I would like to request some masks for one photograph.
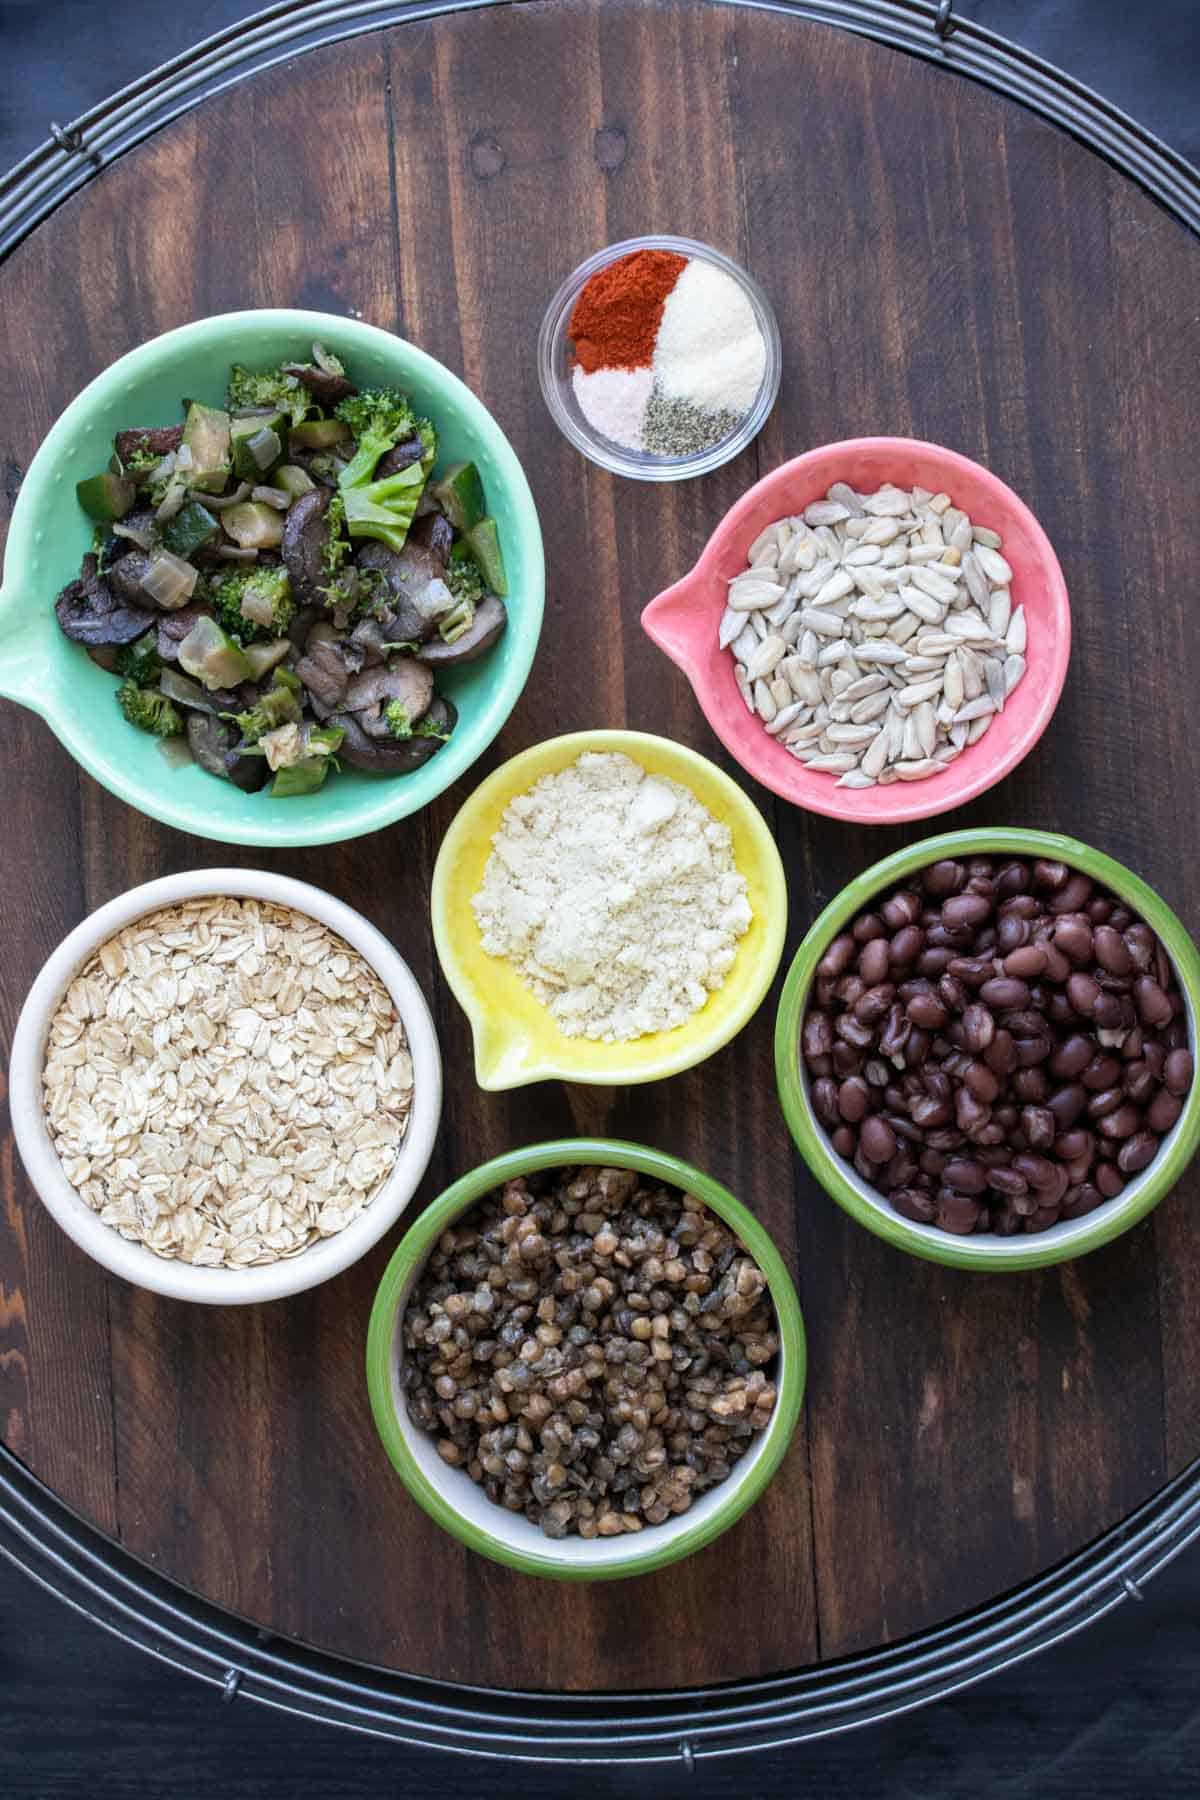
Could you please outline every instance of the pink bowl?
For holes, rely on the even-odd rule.
[[[720,522],[692,571],[646,605],[641,620],[648,635],[685,673],[712,728],[734,757],[756,779],[788,801],[815,812],[860,823],[897,823],[931,817],[972,800],[1009,773],[1034,745],[1050,721],[1064,684],[1070,649],[1070,612],[1064,576],[1047,536],[1025,504],[993,474],[954,451],[913,439],[877,437],[855,439],[814,449],[781,466],[752,486]],[[1004,556],[1013,569],[1012,604],[1025,607],[1028,641],[1026,674],[985,736],[939,774],[922,783],[900,783],[860,790],[837,788],[835,776],[807,770],[748,713],[735,682],[733,656],[717,646],[728,581],[746,566],[747,548],[771,521],[800,512],[839,479],[868,493],[887,482],[945,492],[976,522],[1002,534]]]

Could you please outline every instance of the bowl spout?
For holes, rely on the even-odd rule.
[[[29,614],[27,603],[20,602],[12,586],[5,586],[0,592],[0,698],[13,700],[40,712],[39,696],[44,686],[44,656],[39,650],[36,622]]]
[[[695,684],[706,653],[710,650],[711,622],[704,601],[705,573],[698,565],[677,582],[650,601],[641,614],[641,624],[648,636]]]

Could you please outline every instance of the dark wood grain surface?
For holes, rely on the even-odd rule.
[[[1193,721],[1200,662],[1192,589],[1200,555],[1193,425],[1200,400],[1198,245],[1125,180],[1067,138],[952,74],[779,14],[686,1],[556,0],[407,25],[302,58],[206,104],[106,172],[29,239],[0,272],[6,330],[0,452],[16,478],[62,404],[111,359],[151,334],[203,313],[256,304],[316,305],[398,329],[463,373],[512,436],[540,504],[549,565],[547,622],[533,679],[489,759],[425,814],[375,838],[308,853],[222,851],[141,820],[80,774],[40,723],[8,706],[0,714],[6,797],[0,879],[0,1027],[6,1047],[24,991],[45,954],[83,912],[141,879],[218,860],[268,865],[315,881],[358,906],[394,939],[432,999],[451,1078],[442,1137],[421,1198],[495,1150],[581,1127],[686,1153],[733,1187],[773,1230],[794,1268],[811,1333],[807,1413],[781,1476],[735,1531],[686,1564],[639,1582],[560,1591],[473,1559],[409,1502],[374,1439],[361,1372],[366,1314],[392,1240],[337,1282],[292,1302],[247,1311],[188,1308],[104,1279],[57,1231],[32,1195],[6,1133],[0,1169],[0,1423],[7,1444],[72,1505],[160,1569],[273,1630],[372,1661],[463,1681],[596,1690],[697,1683],[795,1667],[903,1636],[1019,1584],[1112,1524],[1200,1451],[1200,1262],[1192,1178],[1137,1232],[1076,1266],[996,1280],[909,1261],[850,1224],[798,1166],[772,1094],[770,1001],[744,1036],[701,1069],[657,1087],[613,1094],[545,1086],[493,1097],[473,1089],[466,1025],[434,969],[426,895],[435,846],[472,782],[502,757],[566,728],[619,723],[666,732],[724,761],[684,683],[638,632],[639,606],[691,563],[719,515],[757,474],[807,446],[869,430],[931,436],[986,462],[1033,504],[1060,552],[1073,598],[1077,649],[1056,723],[1025,766],[955,821],[1065,826],[1134,864],[1194,926],[1200,919],[1200,758]],[[570,265],[605,241],[656,228],[703,237],[749,264],[773,295],[786,348],[783,394],[758,445],[716,476],[672,489],[617,483],[584,463],[553,431],[537,391],[533,346],[544,301]],[[905,838],[832,825],[757,796],[778,834],[791,882],[790,944],[846,878]]]

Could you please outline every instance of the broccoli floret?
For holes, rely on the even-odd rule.
[[[148,687],[156,681],[161,669],[161,660],[157,651],[157,630],[153,629],[131,644],[122,647],[116,654],[116,671],[129,678],[136,687]]]
[[[338,480],[342,486],[360,486],[369,482],[381,457],[398,443],[419,429],[418,422],[406,397],[395,389],[373,389],[344,398],[334,409],[335,417],[348,425],[356,441],[356,453]]]
[[[314,408],[312,396],[296,376],[287,374],[282,365],[266,371],[251,371],[240,365],[234,365],[231,369],[227,392],[227,406],[232,411],[264,407],[272,407],[288,413],[293,426],[301,424]]]
[[[262,694],[255,708],[241,713],[220,715],[237,725],[242,735],[243,745],[256,745],[267,734],[286,724],[299,724],[302,719],[299,680],[293,673],[278,667],[274,672],[272,687]]]
[[[155,467],[162,459],[162,453],[154,450],[146,438],[133,449],[121,457],[122,467],[126,475],[134,475],[146,472]]]
[[[413,735],[418,737],[435,738],[447,742],[451,734],[449,729],[442,728],[432,716],[426,715],[413,728]]]
[[[423,417],[417,420],[417,431],[424,445],[421,466],[426,478],[430,475],[437,458],[438,440],[436,430],[431,420]]]
[[[384,708],[384,718],[389,731],[393,737],[401,740],[410,738],[413,734],[413,727],[407,711],[402,702],[397,699],[392,701]]]
[[[477,566],[470,558],[452,558],[443,579],[458,604],[474,607],[481,601],[484,591],[482,576]]]
[[[250,569],[236,569],[212,582],[208,596],[218,620],[224,630],[241,644],[278,638],[286,634],[296,611],[287,570],[280,565],[260,565]],[[269,619],[257,615],[266,613],[269,607]]]
[[[343,567],[352,550],[346,531],[346,517],[344,500],[340,493],[335,493],[330,502],[326,516],[328,528],[322,559],[325,579],[321,588],[327,604],[331,608],[347,601],[352,595],[343,584],[342,576]]]
[[[347,479],[349,468],[340,479],[347,527],[351,538],[368,537],[381,541],[397,552],[404,547],[426,479],[422,466],[419,461],[380,481],[366,481],[360,485],[351,485]]]
[[[142,687],[133,679],[127,679],[118,686],[116,698],[126,719],[140,729],[158,737],[169,737],[181,734],[184,729],[182,718],[173,704],[162,694]]]

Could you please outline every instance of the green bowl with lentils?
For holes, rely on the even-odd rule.
[[[526,1573],[557,1579],[600,1580],[645,1574],[692,1554],[728,1529],[763,1492],[788,1449],[806,1386],[806,1342],[800,1305],[783,1259],[762,1224],[718,1182],[673,1156],[639,1145],[599,1138],[544,1142],[497,1157],[463,1176],[430,1205],[401,1241],[380,1282],[368,1327],[367,1380],[375,1424],[392,1464],[419,1505],[468,1548]]]

